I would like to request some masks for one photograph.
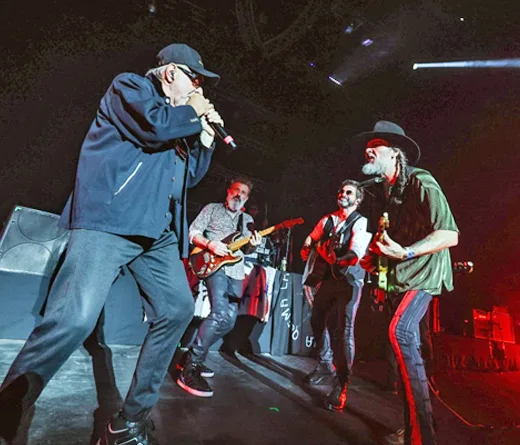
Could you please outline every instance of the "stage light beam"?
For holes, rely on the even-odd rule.
[[[465,61],[439,62],[417,63],[413,64],[412,70],[434,68],[520,68],[520,58],[514,59],[483,60]]]

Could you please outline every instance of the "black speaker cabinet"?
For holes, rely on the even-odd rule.
[[[58,227],[59,216],[55,214],[20,206],[15,206],[4,226],[0,239],[0,271],[16,272],[44,276],[52,276],[61,255],[65,249],[69,239],[69,231]]]

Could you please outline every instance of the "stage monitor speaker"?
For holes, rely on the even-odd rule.
[[[15,206],[4,226],[0,239],[0,271],[13,272],[45,276],[52,276],[60,257],[67,245],[70,235],[69,231],[58,227],[59,216],[55,214],[20,206]]]

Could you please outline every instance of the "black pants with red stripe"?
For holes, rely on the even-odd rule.
[[[389,328],[389,339],[396,358],[403,386],[405,401],[405,445],[435,445],[434,422],[429,394],[428,383],[421,352],[419,323],[425,314],[432,298],[430,294],[421,290],[415,290],[402,293],[389,295],[389,303],[394,311]]]

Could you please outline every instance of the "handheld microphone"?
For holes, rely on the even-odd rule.
[[[223,127],[219,124],[214,123],[210,123],[211,126],[214,130],[217,135],[233,150],[237,149],[237,145],[232,136],[228,134],[224,127]]]

